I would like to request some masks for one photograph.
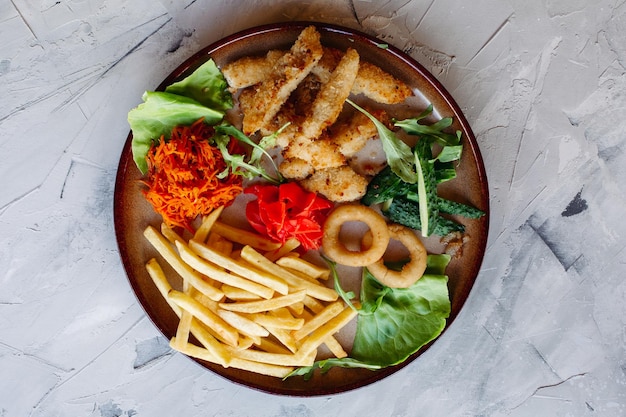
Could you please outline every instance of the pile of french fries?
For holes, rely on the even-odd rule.
[[[146,228],[143,234],[159,254],[161,259],[153,258],[147,262],[146,269],[159,291],[180,319],[175,336],[169,341],[172,348],[194,358],[221,365],[281,378],[285,377],[297,367],[313,365],[320,347],[324,344],[333,356],[340,357],[348,356],[334,335],[356,316],[356,312],[342,301],[335,290],[324,285],[330,274],[329,270],[299,257],[295,250],[299,244],[295,239],[281,245],[253,232],[230,226],[219,221],[222,209],[218,209],[205,218],[193,236],[187,240],[163,223],[160,231],[151,225]],[[182,278],[182,288],[175,289],[162,268],[163,260]]]

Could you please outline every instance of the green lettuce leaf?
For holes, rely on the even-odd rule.
[[[425,345],[438,337],[444,329],[451,310],[451,306],[447,284],[448,278],[445,274],[445,270],[450,260],[450,255],[428,255],[426,272],[411,288],[401,289],[392,289],[380,283],[364,268],[361,292],[362,307],[359,311],[356,334],[350,357],[342,358],[333,358],[317,361],[311,366],[297,368],[286,377],[298,375],[310,378],[316,369],[326,372],[332,367],[361,368],[375,370],[401,363]],[[388,267],[398,269],[403,265],[399,263]],[[332,270],[337,288],[336,271]]]
[[[128,114],[128,120],[133,134],[132,147],[133,158],[140,171],[145,174],[147,170],[146,156],[153,141],[158,141],[162,135],[168,140],[172,130],[176,125],[189,125],[203,117],[206,124],[215,125],[223,119],[225,111],[233,107],[233,99],[225,79],[215,64],[213,60],[209,60],[184,79],[168,86],[164,92],[145,92],[142,98],[144,102],[133,109]]]
[[[351,354],[352,358],[370,365],[391,366],[402,362],[425,345],[439,336],[445,327],[451,308],[447,284],[448,278],[443,272],[450,258],[446,255],[429,255],[429,267],[425,274],[411,287],[406,289],[393,289],[380,284],[366,269],[363,278],[361,296],[364,311],[369,313],[358,315],[357,330]]]
[[[181,81],[172,84],[165,89],[166,92],[191,98],[211,109],[226,111],[233,107],[233,99],[231,94],[228,89],[228,85],[223,75],[212,59],[203,64],[190,75]]]
[[[128,121],[132,130],[133,138],[131,146],[134,160],[141,172],[145,174],[147,170],[146,156],[153,141],[159,140],[162,135],[168,140],[172,130],[176,125],[190,125],[202,117],[207,124],[216,124],[222,120],[224,112],[209,108],[190,98],[164,92],[146,92],[143,96],[144,103],[131,110],[128,114]]]

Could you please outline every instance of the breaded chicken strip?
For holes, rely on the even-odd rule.
[[[351,94],[363,94],[374,101],[385,104],[398,104],[414,94],[408,85],[371,63],[362,60]],[[261,82],[268,77],[275,62],[287,52],[278,50],[272,50],[264,57],[243,58],[225,66],[223,70],[229,85],[235,89],[248,87]],[[324,82],[328,80],[332,72],[341,58],[343,52],[337,49],[325,47],[323,56],[311,71]]]
[[[282,56],[272,68],[269,78],[264,79],[256,89],[255,97],[251,106],[243,116],[243,132],[250,135],[265,126],[272,120],[282,106],[299,84],[309,73],[322,56],[323,52],[320,42],[320,35],[313,25],[303,30],[289,52]]]
[[[273,67],[276,63],[287,51],[269,50],[265,56],[257,57],[249,56],[241,58],[225,65],[221,70],[231,90],[236,90],[257,84],[269,77]]]
[[[377,66],[365,61],[360,67],[355,83],[352,90],[352,94],[363,94],[376,102],[388,104],[400,103],[409,97],[413,95],[413,93],[409,86],[394,77]]]
[[[365,61],[361,61],[356,79],[351,91],[354,95],[363,94],[367,97],[377,102],[385,104],[394,104],[402,102],[414,94],[409,86],[372,63]],[[324,82],[329,78],[337,63],[342,56],[342,52],[336,49],[324,47],[324,56],[313,69],[312,72]]]
[[[314,139],[319,137],[323,131],[334,123],[341,112],[346,99],[349,95],[355,81],[356,75],[359,70],[359,56],[355,49],[348,49],[332,73],[328,81],[322,84],[321,88],[313,103],[309,117],[306,118],[302,128],[301,133],[305,138]]]
[[[309,191],[320,193],[333,202],[348,202],[358,200],[364,196],[367,188],[368,182],[366,178],[358,174],[348,165],[335,168],[330,168],[316,171],[312,175],[301,182],[302,186]]]

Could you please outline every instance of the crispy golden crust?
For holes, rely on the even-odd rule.
[[[253,104],[243,116],[243,132],[250,135],[265,126],[271,121],[298,85],[308,74],[321,57],[323,53],[320,41],[320,36],[313,25],[303,30],[289,52],[282,56],[271,69],[269,78],[264,79],[257,87]]]
[[[351,93],[355,95],[362,94],[371,99],[377,102],[385,104],[396,104],[402,102],[414,94],[408,85],[370,62],[360,61],[359,69]],[[324,47],[324,56],[311,71],[324,82],[329,79],[330,75],[341,58],[342,52],[336,49]]]
[[[355,49],[348,49],[331,75],[328,81],[323,84],[312,105],[310,117],[307,117],[302,127],[302,135],[307,138],[318,138],[324,130],[335,122],[341,111],[345,101],[348,97],[355,81],[356,75],[359,70],[359,56]]]
[[[290,158],[288,159],[284,159],[279,166],[279,170],[282,175],[286,178],[296,180],[302,180],[306,178],[314,172],[314,168],[306,161],[298,158]]]
[[[347,120],[334,126],[330,135],[333,141],[337,146],[341,154],[348,158],[353,156],[364,147],[368,140],[377,136],[377,129],[373,122],[361,112],[356,112]]]
[[[359,200],[366,192],[368,182],[366,178],[356,173],[350,166],[344,165],[344,166],[319,170],[315,172],[309,177],[301,182],[302,186],[309,191],[320,193],[330,200],[336,202],[347,202]]]
[[[315,169],[323,169],[342,166],[347,164],[345,157],[339,151],[336,145],[327,137],[314,140],[308,139],[302,136],[298,136],[283,152],[283,156],[288,159],[291,158],[297,158],[306,161]]]
[[[368,62],[363,62],[360,68],[352,90],[353,94],[359,94],[361,93],[375,101],[380,103],[391,104],[402,102],[413,94],[410,87],[380,68]]]
[[[273,62],[265,57],[243,57],[243,58],[228,64],[222,68],[222,72],[230,88],[234,90],[245,88],[256,84],[260,82],[270,74]]]
[[[231,89],[235,90],[249,87],[261,82],[270,76],[273,67],[280,58],[287,53],[287,51],[277,50],[269,50],[265,56],[253,57],[244,57],[225,65],[221,70]]]
[[[351,93],[356,95],[360,93],[377,102],[385,104],[396,104],[401,102],[413,95],[409,86],[372,63],[361,61],[359,69]],[[270,75],[274,64],[287,52],[278,50],[272,50],[264,57],[246,57],[225,66],[222,70],[230,86],[235,89],[248,87],[260,83]],[[311,70],[322,82],[327,82],[344,53],[338,49],[324,47],[322,57]]]

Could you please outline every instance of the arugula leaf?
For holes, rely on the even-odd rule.
[[[143,96],[144,103],[139,105],[128,113],[128,121],[132,130],[133,138],[131,145],[134,161],[141,172],[145,174],[147,170],[146,156],[153,141],[159,140],[163,136],[168,140],[172,130],[176,125],[189,125],[203,117],[205,123],[212,124],[220,122],[224,116],[224,112],[206,107],[194,99],[165,92],[145,92]]]
[[[256,176],[260,176],[274,184],[279,184],[285,181],[280,173],[273,159],[263,146],[263,142],[259,144],[256,143],[241,131],[229,123],[225,123],[215,126],[216,135],[214,139],[220,148],[221,152],[227,164],[231,166],[232,172],[247,178],[253,178]],[[245,144],[253,148],[252,155],[246,163],[243,155],[230,155],[227,149],[230,136]],[[261,164],[261,159],[264,154],[267,157],[272,165],[277,177],[272,177]],[[239,170],[238,168],[243,168],[247,173]]]
[[[433,110],[432,104],[417,117],[394,122],[394,125],[401,128],[410,134],[421,136],[429,136],[444,146],[454,146],[459,145],[462,132],[458,131],[454,133],[455,134],[443,132],[443,130],[451,126],[453,121],[454,120],[450,117],[443,118],[430,125],[422,124],[418,122],[429,116]]]
[[[213,60],[210,59],[195,70],[189,76],[178,82],[173,83],[165,89],[166,92],[191,98],[206,106],[218,110],[225,111],[233,108],[233,99],[228,87],[227,81]]]
[[[433,160],[433,162],[436,161],[443,163],[451,162],[460,160],[462,153],[463,145],[456,145],[454,146],[444,146],[437,156]]]
[[[223,178],[227,176],[230,170],[231,174],[243,176],[245,178],[252,179],[259,176],[271,183],[276,184],[280,184],[281,180],[273,177],[259,164],[252,164],[245,161],[245,155],[241,154],[231,154],[228,150],[228,145],[231,139],[230,135],[216,132],[212,139],[214,144],[218,147],[227,166],[225,170],[218,175],[218,178]]]
[[[315,369],[320,369],[321,373],[327,373],[332,367],[353,368],[362,368],[372,370],[378,370],[383,368],[383,366],[367,363],[348,357],[344,358],[329,358],[324,360],[316,361],[313,365],[309,366],[298,367],[282,379],[284,380],[293,376],[303,376],[305,381],[307,381],[313,376]]]
[[[346,304],[353,310],[358,312],[358,310],[351,300],[356,297],[353,292],[346,292],[341,286],[339,280],[339,276],[336,269],[336,263],[325,256],[321,254],[321,256],[329,266],[332,275],[334,280],[334,288]]]
[[[412,152],[409,146],[396,136],[396,134],[388,128],[371,114],[347,98],[346,101],[369,118],[375,125],[379,135],[388,164],[394,172],[404,181],[408,183],[415,183],[417,179],[414,167],[414,161]]]

